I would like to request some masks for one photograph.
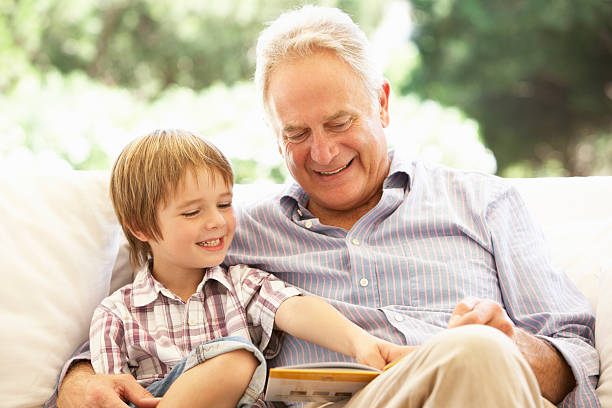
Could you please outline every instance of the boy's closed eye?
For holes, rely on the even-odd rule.
[[[182,213],[181,215],[187,218],[191,218],[197,216],[200,212],[200,210],[190,210],[192,211],[187,211]]]

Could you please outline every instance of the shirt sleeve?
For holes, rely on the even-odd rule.
[[[67,372],[72,366],[74,364],[81,361],[90,361],[89,342],[85,342],[76,350],[70,358],[64,365],[61,371],[56,384],[54,392],[45,403],[42,408],[56,408],[59,388],[63,381]]]
[[[91,363],[96,373],[107,374],[115,374],[130,373],[125,342],[125,334],[123,322],[119,317],[104,305],[99,305],[94,312],[90,329],[90,345]]]
[[[508,187],[492,200],[487,210],[486,219],[490,234],[499,279],[499,283],[506,311],[515,324],[549,341],[563,356],[573,372],[577,385],[559,406],[598,406],[595,389],[599,372],[599,359],[594,344],[595,316],[589,303],[563,272],[553,267],[543,232],[534,222],[518,192],[512,187]]]
[[[278,353],[281,333],[274,330],[274,320],[276,312],[281,303],[288,298],[302,294],[299,289],[277,278],[271,274],[245,265],[238,265],[230,268],[230,273],[240,301],[246,312],[248,324],[251,329],[252,342],[263,352],[266,358],[271,358]]]

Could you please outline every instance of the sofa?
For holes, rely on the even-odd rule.
[[[3,407],[40,407],[52,392],[62,365],[87,336],[89,322],[93,309],[102,298],[131,279],[131,274],[124,239],[114,216],[107,193],[109,173],[105,171],[50,170],[45,168],[2,168],[0,163],[0,211],[3,221],[0,230],[0,315],[3,328],[0,335],[0,393]],[[603,406],[612,408],[612,230],[612,176],[600,177],[568,178],[509,179],[519,190],[548,239],[554,263],[565,271],[590,302],[597,314],[596,345],[600,353],[601,373],[598,390]],[[236,201],[242,203],[268,195],[280,187],[276,185],[237,185],[235,191]]]

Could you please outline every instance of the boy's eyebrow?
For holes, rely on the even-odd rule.
[[[177,208],[181,209],[192,205],[201,201],[200,197],[195,199],[190,200],[180,203],[181,204],[177,205]]]
[[[181,203],[177,205],[177,208],[180,209],[191,206],[192,205],[200,202],[204,200],[201,198],[193,198],[195,199],[188,200]],[[219,195],[219,198],[224,199],[229,199],[233,198],[233,194],[230,190]]]

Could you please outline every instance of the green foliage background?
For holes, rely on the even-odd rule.
[[[230,156],[236,169],[238,183],[265,180],[281,183],[287,176],[270,133],[259,112],[251,79],[254,69],[254,49],[257,33],[282,12],[303,5],[305,1],[271,0],[0,0],[0,159],[22,160],[33,155],[83,169],[109,168],[115,156],[129,139],[157,127],[184,127],[210,138]],[[338,7],[350,14],[379,46],[388,47],[386,60],[381,62],[394,90],[392,102],[392,123],[388,132],[390,144],[413,154],[450,165],[509,175],[609,174],[612,169],[612,5],[610,0],[560,1],[444,0],[320,0],[313,3]],[[412,32],[393,30],[399,25],[412,23]],[[399,11],[411,6],[411,16]]]
[[[495,153],[499,170],[510,170],[521,162],[527,170],[544,172],[554,169],[563,174],[584,175],[611,170],[612,152],[612,0],[589,0],[583,1],[561,0],[548,1],[538,0],[521,1],[503,0],[412,0],[417,28],[414,37],[421,61],[413,72],[406,73],[399,88],[405,93],[414,92],[447,105],[458,106],[469,116],[479,122],[484,141]]]

